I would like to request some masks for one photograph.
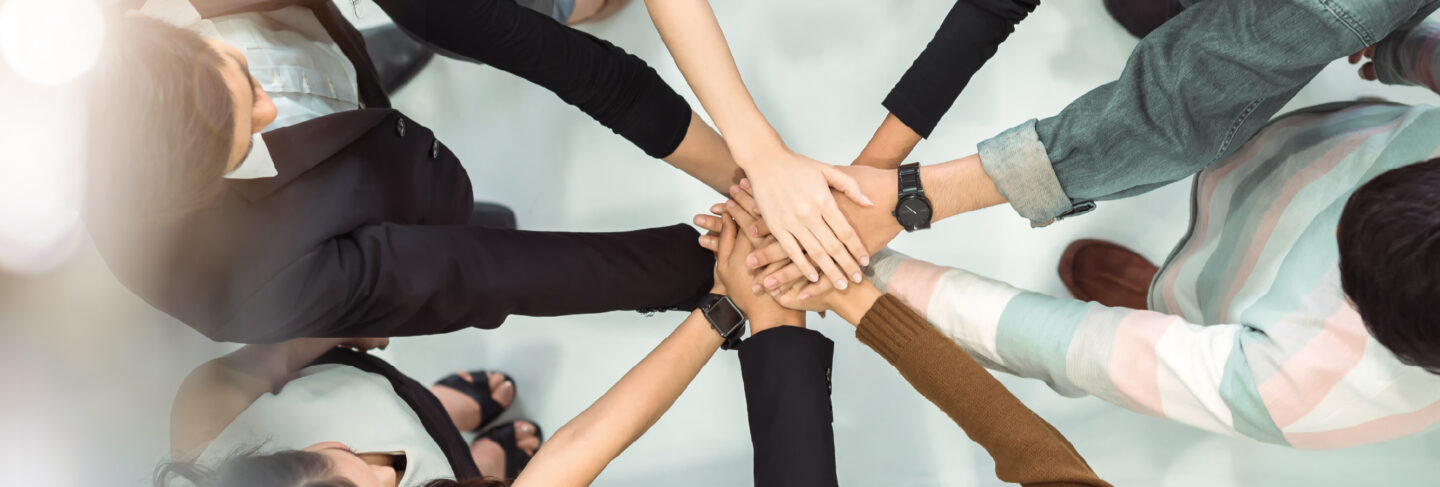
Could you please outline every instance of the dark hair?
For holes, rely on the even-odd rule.
[[[325,456],[318,453],[295,450],[259,455],[256,448],[236,453],[214,470],[208,469],[191,462],[172,462],[163,464],[157,469],[153,479],[155,487],[165,487],[177,476],[202,487],[357,487],[346,478],[331,475],[332,464]]]
[[[1386,171],[1361,187],[1348,199],[1341,216],[1338,230],[1339,264],[1343,289],[1352,301],[1372,336],[1396,355],[1401,362],[1440,374],[1440,295],[1440,158]]]
[[[167,487],[175,477],[183,478],[199,487],[356,487],[347,479],[330,475],[332,463],[322,454],[297,450],[285,451],[262,455],[258,454],[259,447],[239,450],[217,468],[213,470],[202,467],[192,462],[168,462],[159,466],[154,474],[153,481],[155,487]],[[425,483],[423,487],[507,487],[509,482],[493,478],[479,478],[459,481],[451,479],[437,479]]]
[[[92,202],[102,208],[119,204],[129,208],[160,209],[200,203],[219,190],[234,138],[236,107],[221,72],[227,61],[197,34],[144,16],[122,16],[111,20],[105,49],[94,72],[85,81],[90,110],[87,130],[89,183]]]

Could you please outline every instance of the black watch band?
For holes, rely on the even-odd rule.
[[[892,214],[907,232],[911,232],[929,228],[933,212],[930,202],[925,195],[921,180],[919,163],[902,164],[898,169],[898,196],[896,209]]]
[[[712,293],[702,299],[698,309],[705,317],[715,331],[725,340],[720,347],[725,350],[732,350],[738,347],[745,332],[746,318],[741,310],[733,302],[729,297]]]

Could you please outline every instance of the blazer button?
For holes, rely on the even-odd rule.
[[[432,143],[431,151],[430,154],[432,159],[438,159],[440,152],[440,144],[437,138]]]
[[[402,117],[397,120],[396,130],[398,135],[403,138],[406,134],[406,120]]]

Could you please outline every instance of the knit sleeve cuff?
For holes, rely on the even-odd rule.
[[[894,359],[906,351],[914,339],[929,325],[924,318],[913,311],[897,298],[888,293],[879,298],[865,315],[857,328],[856,335],[859,340],[893,363]]]

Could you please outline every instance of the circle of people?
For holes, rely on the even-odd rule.
[[[135,294],[213,340],[248,344],[189,373],[172,410],[172,456],[156,471],[156,486],[584,486],[660,418],[714,354],[737,349],[745,386],[756,486],[837,486],[830,400],[831,339],[805,327],[807,311],[832,312],[995,459],[998,479],[1024,485],[1108,485],[1061,434],[1017,400],[986,369],[1041,380],[1065,396],[1092,395],[1115,405],[1221,434],[1303,449],[1342,448],[1416,434],[1440,417],[1440,197],[1440,110],[1362,99],[1277,113],[1299,90],[1333,60],[1348,57],[1364,79],[1440,90],[1440,23],[1426,20],[1440,0],[1363,1],[1105,0],[1105,8],[1139,42],[1118,79],[1087,92],[1053,117],[1030,120],[980,143],[975,154],[923,165],[904,161],[1038,0],[959,0],[884,101],[888,113],[853,165],[830,165],[791,151],[748,94],[716,18],[706,0],[646,0],[644,6],[714,129],[642,59],[571,26],[606,19],[626,0],[373,0],[394,23],[359,31],[330,0],[138,0],[110,14],[106,54],[86,90],[108,115],[92,116],[86,224],[115,275]],[[725,197],[687,225],[605,233],[521,231],[508,207],[475,201],[461,161],[426,126],[391,107],[389,98],[437,55],[494,66],[544,87],[652,156],[684,171]],[[500,326],[509,315],[554,316],[619,310],[684,313],[674,331],[591,406],[547,437],[533,420],[499,420],[522,388],[503,371],[461,371],[427,387],[394,369],[382,350],[391,338]],[[1052,297],[886,249],[891,240],[969,211],[1005,204],[1037,227],[1083,216],[1103,200],[1129,197],[1193,175],[1190,229],[1158,266],[1117,242],[1084,239],[1070,244],[1059,261],[1059,276],[1073,297]]]

